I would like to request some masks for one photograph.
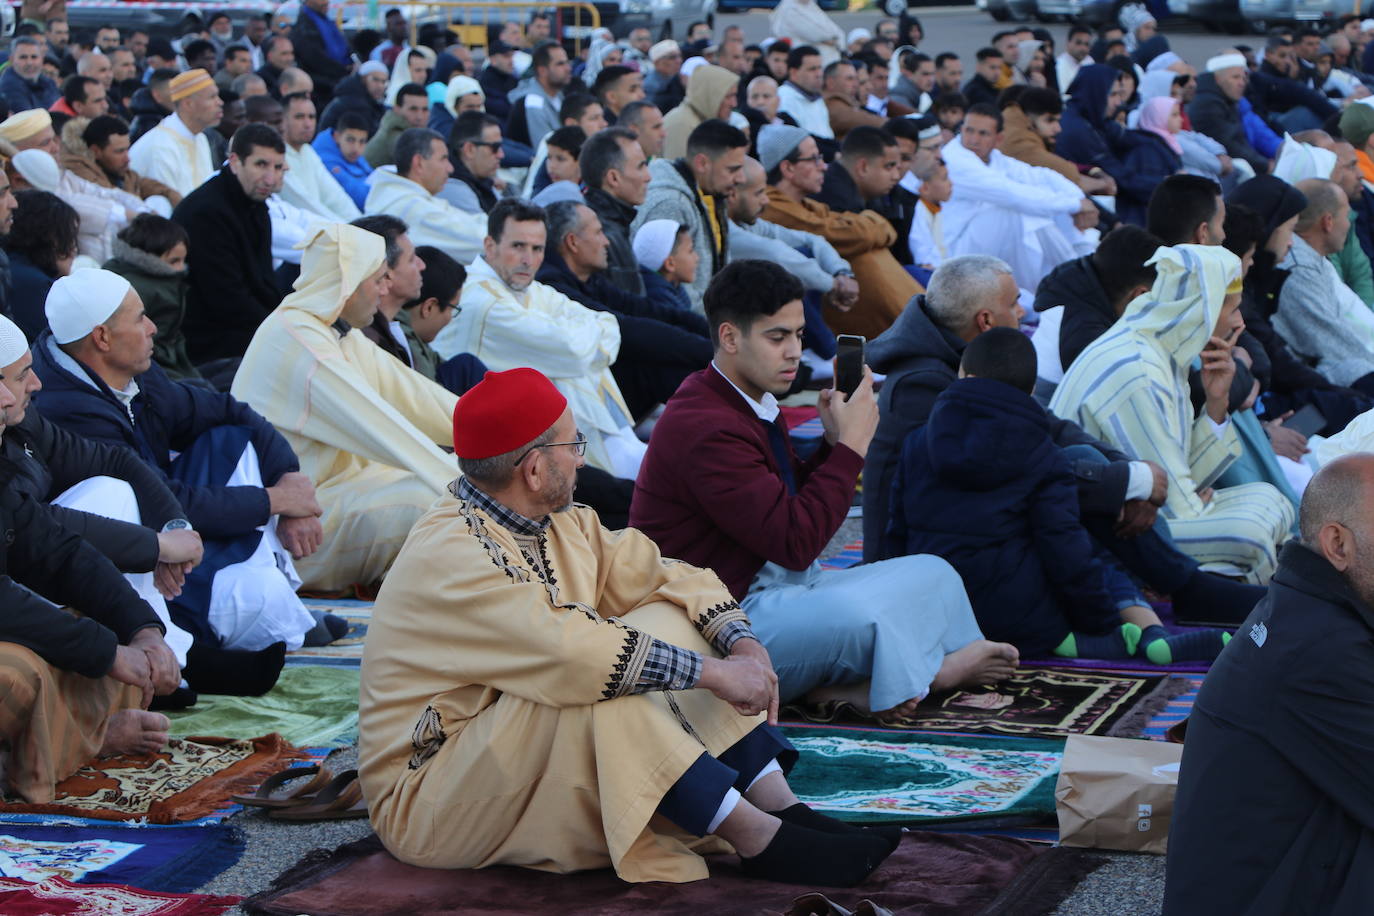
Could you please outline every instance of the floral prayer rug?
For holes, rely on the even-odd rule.
[[[234,794],[254,788],[269,775],[309,756],[274,733],[247,741],[216,737],[173,738],[162,752],[146,756],[97,758],[57,786],[55,798],[50,803],[30,804],[15,800],[0,804],[0,813],[62,815],[89,819],[167,824],[197,819],[220,811]]]
[[[115,884],[79,885],[54,876],[38,883],[0,877],[0,912],[10,916],[217,916],[240,901],[241,897],[188,894],[164,894]]]
[[[1026,822],[1054,819],[1054,790],[1064,750],[1063,740],[986,738],[858,729],[788,726],[783,731],[801,754],[788,779],[799,799],[815,809],[842,820],[867,823],[924,823],[1018,816]]]
[[[40,826],[25,824],[0,824],[0,876],[38,882],[55,877],[80,884],[123,884],[159,892],[192,892],[238,862],[245,848],[244,834],[238,827],[222,824],[191,828],[167,829],[125,826],[107,822],[96,827]]]
[[[287,654],[286,661],[287,666],[309,665],[332,665],[350,667],[360,667],[366,635],[371,621],[374,602],[369,600],[303,598],[302,602],[308,610],[334,614],[345,619],[349,625],[349,630],[342,638],[322,647],[305,647]]]
[[[923,700],[911,717],[885,717],[880,724],[885,728],[1052,738],[1076,734],[1105,734],[1129,715],[1142,729],[1149,716],[1163,707],[1169,698],[1188,689],[1182,679],[1117,672],[1021,667],[1011,678],[998,684],[933,694]],[[832,702],[813,707],[788,706],[786,716],[824,724],[850,722],[872,725],[878,719],[842,702]]]

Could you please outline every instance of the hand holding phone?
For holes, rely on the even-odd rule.
[[[856,390],[863,378],[864,373],[866,337],[856,335],[838,335],[837,340],[837,350],[835,360],[835,389],[844,395],[846,400]]]

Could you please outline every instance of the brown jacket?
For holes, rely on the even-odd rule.
[[[911,298],[924,290],[891,253],[890,247],[896,239],[896,231],[887,219],[874,211],[866,210],[859,213],[840,213],[814,200],[794,201],[774,187],[768,187],[768,205],[760,216],[769,222],[823,236],[850,264],[859,287],[859,300],[848,312],[830,308],[825,311],[826,323],[837,333],[859,334],[872,339],[892,324]]]
[[[873,126],[881,128],[886,123],[884,118],[859,106],[840,92],[825,93],[824,99],[836,141],[842,140],[851,129],[860,126]]]
[[[104,188],[118,188],[143,200],[161,194],[174,206],[180,203],[182,195],[162,183],[140,175],[131,168],[127,169],[117,185],[97,162],[81,137],[90,120],[83,118],[73,118],[64,125],[61,136],[62,148],[59,159],[60,166],[78,177]]]
[[[1010,105],[1002,110],[1004,123],[1002,141],[999,148],[1003,154],[1031,165],[1048,168],[1059,173],[1081,187],[1083,177],[1075,164],[1051,152],[1042,138],[1032,130],[1029,118],[1018,105]]]

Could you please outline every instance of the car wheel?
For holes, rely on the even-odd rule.
[[[900,17],[905,11],[907,7],[907,0],[883,0],[883,11],[890,17]]]

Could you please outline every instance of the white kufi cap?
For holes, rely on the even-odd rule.
[[[29,344],[23,331],[11,320],[0,314],[0,367],[8,366],[18,361],[29,348]]]
[[[659,270],[672,252],[680,225],[676,220],[656,219],[645,222],[636,233],[633,240],[632,247],[637,262],[643,267],[653,271]]]
[[[57,344],[68,344],[87,336],[97,326],[107,321],[118,309],[131,288],[130,282],[118,274],[102,269],[83,269],[58,279],[49,290],[45,306],[46,318]]]

